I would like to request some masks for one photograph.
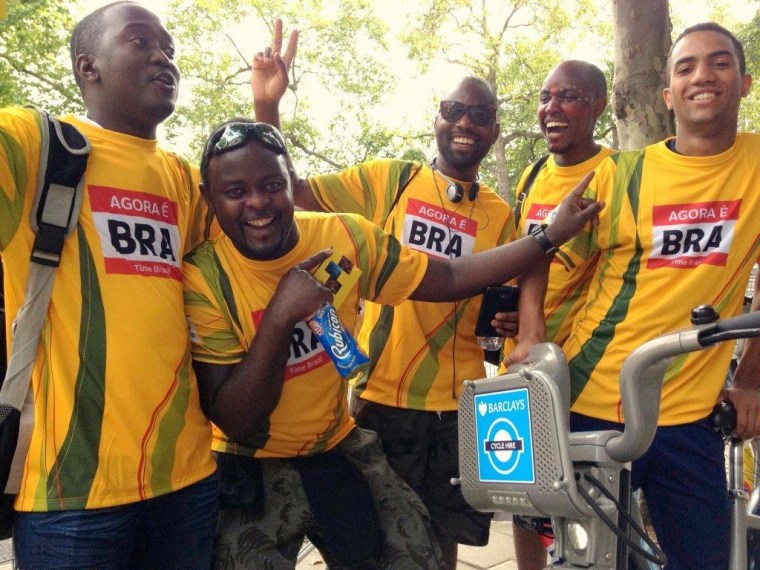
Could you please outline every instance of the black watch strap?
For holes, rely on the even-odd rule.
[[[546,234],[547,224],[540,224],[529,233],[535,238],[545,255],[550,256],[554,255],[558,251],[558,247],[551,243]]]

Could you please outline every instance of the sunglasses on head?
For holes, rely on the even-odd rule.
[[[469,105],[456,101],[444,100],[440,102],[439,112],[442,118],[448,122],[455,122],[462,118],[466,113],[475,125],[482,126],[487,126],[493,123],[496,118],[496,107],[488,105],[479,104],[475,105]]]
[[[253,135],[256,140],[271,150],[280,154],[286,152],[286,145],[281,135],[277,129],[266,123],[261,122],[247,123],[240,122],[236,123],[230,123],[226,125],[220,137],[214,145],[214,149],[217,153],[235,148],[241,146],[246,143],[250,135]]]
[[[231,122],[220,128],[221,134],[213,145],[209,144],[205,154],[207,158],[218,155],[223,152],[243,146],[251,136],[269,150],[277,154],[287,154],[285,142],[278,130],[269,124],[260,122],[249,123],[245,122]],[[219,131],[213,134],[209,140],[213,141]]]

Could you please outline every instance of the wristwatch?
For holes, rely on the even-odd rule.
[[[534,237],[546,256],[552,256],[558,251],[558,247],[552,244],[546,234],[547,224],[541,224],[533,229],[529,234]]]

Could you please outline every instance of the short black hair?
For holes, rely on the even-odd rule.
[[[120,0],[98,8],[83,18],[73,29],[69,44],[72,68],[77,86],[82,87],[81,80],[77,73],[76,62],[79,55],[93,53],[102,35],[103,29],[103,21],[105,13],[113,7],[125,4],[139,4],[132,0]]]
[[[479,77],[475,76],[466,76],[457,85],[454,90],[461,88],[468,84],[475,84],[483,94],[485,94],[488,100],[487,103],[494,107],[498,107],[498,98],[491,84]]]
[[[258,122],[248,117],[234,117],[226,120],[216,126],[204,146],[199,168],[202,183],[208,188],[209,182],[208,173],[210,160],[214,155],[213,151],[214,147],[221,138],[225,130],[225,127],[233,123],[254,124]],[[278,154],[284,156],[289,169],[293,168],[292,161],[283,137],[276,128],[271,126],[277,133],[278,137],[283,145],[284,152]]]
[[[592,88],[594,96],[607,99],[607,80],[603,71],[596,65],[587,61],[581,60],[565,60],[559,65],[569,64],[576,68],[585,76],[584,79]]]
[[[672,72],[672,55],[675,47],[681,39],[690,34],[695,32],[706,31],[711,31],[719,33],[727,37],[732,43],[737,55],[739,66],[739,71],[742,76],[746,74],[746,63],[743,45],[728,29],[714,22],[704,22],[688,27],[682,31],[673,43],[668,54],[667,67],[669,74]]]

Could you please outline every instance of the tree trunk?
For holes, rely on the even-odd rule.
[[[513,202],[511,188],[511,180],[508,172],[506,150],[506,142],[501,134],[492,147],[492,151],[494,155],[496,167],[496,174],[497,188],[495,188],[499,195],[507,201],[511,206]]]
[[[636,149],[658,141],[674,133],[673,117],[663,102],[662,91],[668,80],[666,65],[668,52],[671,44],[670,33],[671,26],[668,9],[668,0],[612,0],[613,8],[615,47],[615,70],[612,91],[612,107],[616,122],[621,149]]]

